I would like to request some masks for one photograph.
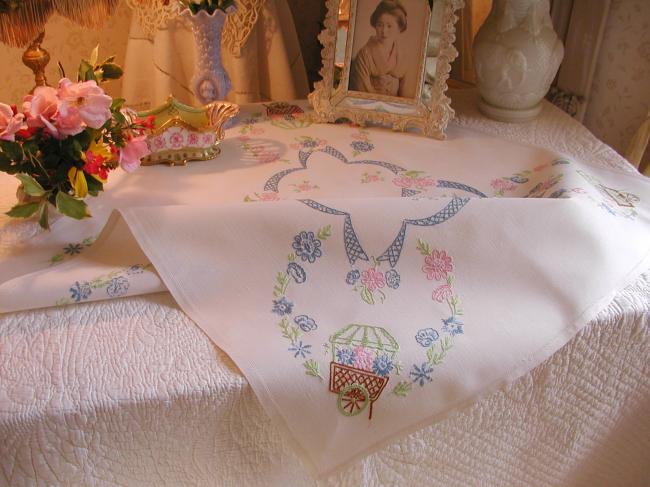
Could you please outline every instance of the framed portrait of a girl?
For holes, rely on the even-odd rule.
[[[325,21],[325,27],[319,38],[323,46],[322,82],[317,83],[310,99],[319,121],[333,122],[339,119],[347,119],[360,124],[371,122],[390,125],[397,130],[405,130],[411,127],[420,128],[425,135],[444,139],[444,130],[453,113],[449,105],[449,99],[444,94],[451,62],[457,54],[453,46],[454,34],[455,12],[463,0],[327,0],[328,12]]]

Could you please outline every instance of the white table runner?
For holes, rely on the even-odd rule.
[[[561,346],[627,283],[648,268],[647,184],[645,179],[583,165],[554,154],[456,128],[447,143],[374,130],[314,125],[296,115],[265,120],[255,117],[231,131],[221,160],[180,168],[147,168],[109,191],[87,226],[59,220],[52,234],[37,239],[1,270],[0,307],[3,311],[154,291],[166,286],[189,316],[238,363],[271,416],[284,425],[309,463],[320,473],[328,472],[398,434],[440,417],[456,406],[532,368]],[[53,241],[70,240],[69,227],[79,238],[50,259],[53,268],[8,280],[44,266]],[[123,208],[111,218],[98,242],[89,245],[112,206]],[[294,197],[303,200],[264,205],[236,202]]]

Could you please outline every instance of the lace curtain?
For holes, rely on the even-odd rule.
[[[258,19],[265,0],[237,0],[237,11],[227,17],[222,38],[223,45],[235,56],[241,56],[241,51]],[[167,0],[126,0],[127,5],[134,11],[140,25],[147,36],[153,38],[157,29],[161,28],[170,20],[179,15],[181,6],[178,2]]]

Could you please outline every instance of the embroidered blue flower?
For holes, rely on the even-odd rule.
[[[553,162],[552,165],[566,165],[570,164],[570,161],[565,160],[561,159]]]
[[[282,316],[286,315],[291,313],[293,309],[293,303],[285,298],[287,297],[283,297],[278,300],[273,300],[273,307],[272,312]]]
[[[354,270],[349,271],[346,276],[346,283],[350,285],[352,285],[356,284],[356,283],[360,277],[360,273],[358,270],[354,269]]]
[[[140,274],[144,272],[144,266],[140,264],[136,264],[129,267],[126,271],[127,275],[133,275]]]
[[[312,345],[304,344],[301,340],[297,343],[292,341],[292,346],[287,351],[294,352],[294,358],[301,356],[302,358],[306,358],[306,355],[311,353],[310,349]]]
[[[390,373],[393,368],[393,362],[391,357],[387,354],[383,354],[381,355],[377,355],[373,362],[372,369],[374,374],[381,376],[386,376]]]
[[[244,125],[252,125],[258,123],[260,120],[254,117],[249,118],[245,119],[244,119],[240,122]]]
[[[342,364],[347,365],[352,365],[354,358],[354,353],[352,349],[348,348],[340,348],[336,353],[337,361]]]
[[[314,263],[316,259],[322,256],[321,245],[321,241],[315,237],[313,232],[302,231],[294,237],[294,241],[292,246],[298,256],[300,256],[303,261],[307,261],[311,263]]]
[[[287,272],[293,279],[296,283],[300,284],[306,282],[306,273],[302,267],[298,264],[294,262],[290,262],[287,268]]]
[[[422,346],[426,348],[432,345],[439,337],[439,333],[435,329],[431,328],[426,328],[418,331],[415,336],[416,341]]]
[[[366,141],[357,140],[352,142],[351,145],[354,150],[361,152],[366,152],[370,151],[374,149],[374,145]]]
[[[392,269],[389,269],[385,274],[385,279],[386,283],[389,288],[396,289],[399,287],[401,278],[399,274],[396,270]]]
[[[75,243],[76,244],[70,243],[63,249],[64,253],[70,255],[75,255],[81,253],[81,252],[83,248],[81,244]]]
[[[432,382],[431,373],[433,372],[433,368],[425,361],[420,367],[413,365],[413,370],[411,370],[409,375],[412,377],[414,383],[419,383],[420,386],[424,386],[424,384],[428,382]]]
[[[515,183],[520,184],[528,183],[529,179],[524,177],[515,175],[515,176],[510,177],[510,180]]]
[[[560,189],[555,191],[549,195],[549,198],[565,198],[569,196],[566,196],[567,190],[565,189]]]
[[[92,291],[89,283],[85,281],[81,283],[77,281],[75,283],[69,290],[71,294],[71,298],[76,302],[87,299],[92,293]]]
[[[452,337],[459,334],[463,334],[463,323],[457,320],[453,316],[442,320],[443,324],[442,331],[449,333]]]
[[[294,318],[294,322],[299,326],[302,331],[307,332],[311,331],[316,329],[317,327],[316,321],[306,315],[299,315]]]
[[[120,296],[125,294],[129,288],[129,280],[125,277],[119,276],[112,279],[108,285],[106,289],[107,294],[112,297]]]

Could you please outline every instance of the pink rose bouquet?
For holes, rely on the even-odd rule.
[[[153,117],[146,120],[138,119],[134,112],[123,108],[124,99],[111,99],[100,86],[103,82],[122,77],[122,70],[111,57],[97,64],[97,49],[94,49],[90,61],[81,61],[76,82],[70,81],[63,72],[57,87],[37,87],[32,94],[25,96],[21,108],[0,103],[0,171],[15,175],[21,183],[18,193],[26,196],[6,214],[13,217],[26,218],[38,213],[40,226],[48,228],[48,211],[50,203],[63,215],[78,219],[90,216],[84,198],[98,195],[112,170],[120,166],[129,173],[139,167],[141,158],[149,154],[144,131],[153,128]]]

